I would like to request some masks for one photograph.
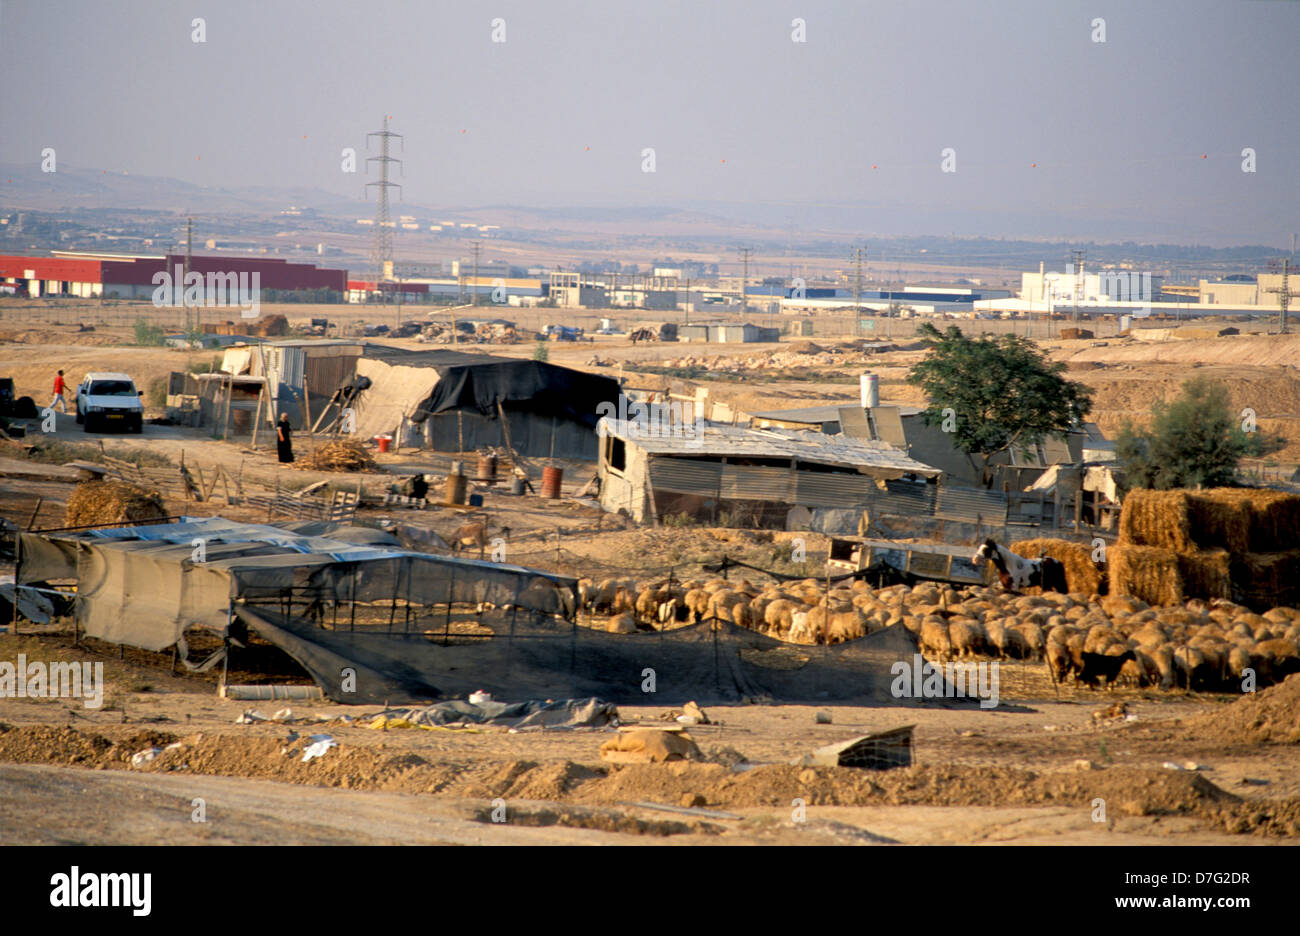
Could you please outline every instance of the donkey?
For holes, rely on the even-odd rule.
[[[986,561],[992,561],[1004,590],[1015,592],[1027,587],[1040,586],[1045,590],[1068,594],[1068,588],[1064,565],[1059,561],[1049,557],[1041,557],[1037,559],[1027,559],[998,544],[992,539],[987,539],[976,551],[970,560],[977,569]]]

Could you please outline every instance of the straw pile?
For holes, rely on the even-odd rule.
[[[1178,554],[1178,567],[1183,580],[1183,591],[1190,597],[1230,599],[1232,591],[1230,571],[1231,563],[1231,554],[1225,549],[1218,549]]]
[[[1085,545],[1064,540],[1048,538],[1036,538],[1012,542],[1009,547],[1020,556],[1032,559],[1044,555],[1060,561],[1065,567],[1068,588],[1071,593],[1080,592],[1087,595],[1098,594],[1102,581],[1102,573],[1092,560],[1091,549]]]
[[[1178,553],[1157,547],[1137,545],[1120,541],[1107,549],[1109,590],[1112,595],[1131,596],[1154,606],[1179,604],[1184,601],[1183,580],[1179,570]]]
[[[1282,551],[1263,553],[1247,553],[1232,558],[1232,580],[1241,588],[1245,602],[1249,605],[1292,606],[1300,605],[1300,548]]]
[[[161,494],[126,482],[110,480],[80,482],[67,500],[64,523],[69,526],[80,526],[117,523],[165,518],[167,514]]]
[[[294,461],[293,467],[299,469],[338,472],[365,471],[374,469],[375,463],[360,443],[352,441],[341,440],[329,442],[318,447],[311,453]]]
[[[1117,594],[1128,594],[1153,604],[1175,603],[1188,598],[1229,598],[1237,591],[1252,605],[1270,607],[1293,604],[1300,596],[1300,553],[1291,549],[1300,539],[1300,496],[1269,490],[1220,488],[1202,491],[1181,490],[1163,491],[1135,490],[1126,495],[1121,516],[1119,544],[1111,550],[1110,589]],[[1112,550],[1121,547],[1122,559],[1116,559]]]

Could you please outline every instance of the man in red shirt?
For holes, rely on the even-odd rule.
[[[63,412],[67,414],[66,402],[64,397],[65,385],[63,370],[59,370],[54,381],[54,397],[51,402],[50,407],[51,411],[57,405],[62,408]]]

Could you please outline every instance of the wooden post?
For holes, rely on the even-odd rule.
[[[227,379],[227,383],[224,415],[222,433],[222,441],[228,441],[229,426],[233,394],[233,382],[234,376],[230,375]]]
[[[1060,528],[1062,500],[1059,485],[1053,489],[1053,520],[1052,527],[1055,531]]]
[[[1081,529],[1082,499],[1082,489],[1080,485],[1080,488],[1076,489],[1074,500],[1074,530],[1077,534]]]
[[[304,427],[307,431],[311,450],[314,454],[315,449],[314,440],[314,435],[312,428],[309,395],[309,387],[307,378],[304,371],[302,396],[305,416]]]
[[[21,551],[21,533],[15,533],[15,560],[13,613],[9,630],[10,636],[17,635],[19,614],[18,605],[20,575],[22,558]]]
[[[260,420],[262,413],[263,401],[266,395],[266,388],[265,384],[259,391],[257,408],[253,422],[253,430],[251,444],[251,448],[256,452],[258,432],[260,425]]]
[[[29,518],[26,528],[30,530],[34,529],[34,525],[35,521],[43,502],[43,496],[38,496],[35,506]],[[15,578],[15,588],[17,588],[17,583]],[[15,600],[17,597],[17,591],[15,591]]]

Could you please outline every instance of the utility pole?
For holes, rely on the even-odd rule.
[[[740,248],[743,260],[743,269],[741,285],[741,298],[740,315],[743,320],[747,310],[747,289],[749,258],[752,251],[750,248]]]
[[[1281,267],[1281,282],[1280,287],[1268,287],[1264,291],[1278,294],[1279,298],[1280,318],[1280,333],[1284,334],[1288,333],[1288,318],[1289,300],[1292,296],[1300,297],[1300,292],[1292,292],[1289,287],[1289,268],[1290,262],[1289,258],[1284,258],[1280,261]]]
[[[858,247],[853,250],[851,259],[855,262],[854,290],[853,335],[858,336],[861,328],[860,322],[862,313],[861,304],[862,270],[864,248]]]
[[[480,242],[472,242],[471,247],[474,259],[473,270],[473,281],[471,285],[472,305],[477,307],[478,301],[479,258],[482,246]]]
[[[389,213],[389,188],[401,188],[400,184],[389,182],[389,164],[394,163],[401,164],[401,160],[390,156],[390,140],[395,139],[401,140],[402,136],[387,129],[389,117],[385,115],[382,130],[368,134],[366,139],[376,136],[380,138],[380,156],[367,158],[367,170],[369,162],[379,162],[380,181],[366,183],[367,190],[371,185],[377,187],[378,198],[370,260],[375,275],[376,287],[380,292],[382,302],[382,282],[391,274],[392,262],[392,231]]]
[[[197,322],[191,324],[191,313],[189,304],[184,298],[184,287],[191,271],[192,251],[192,216],[187,221],[186,251],[184,269],[184,279],[182,285],[182,292],[184,312],[185,329],[187,336],[192,332],[197,330]]]
[[[1076,249],[1071,251],[1073,276],[1073,322],[1077,328],[1079,320],[1079,300],[1080,292],[1083,287],[1083,267],[1086,254],[1084,250]]]
[[[855,263],[854,292],[854,303],[855,313],[860,313],[861,309],[862,273],[863,258],[866,251],[864,248],[859,247],[854,249],[852,258]]]

